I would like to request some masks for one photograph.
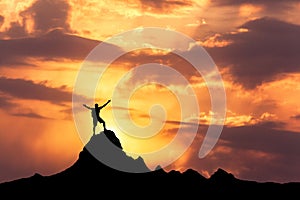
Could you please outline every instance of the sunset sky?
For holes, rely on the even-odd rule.
[[[173,0],[31,0],[0,0],[0,160],[0,182],[9,181],[39,173],[43,175],[51,175],[66,169],[76,161],[81,150],[92,135],[92,119],[90,113],[81,104],[92,106],[96,103],[103,104],[109,99],[113,101],[100,112],[107,124],[107,128],[113,130],[119,138],[128,155],[141,155],[150,169],[154,169],[158,165],[164,166],[166,170],[176,169],[182,171],[191,168],[208,177],[218,168],[222,168],[239,178],[248,180],[285,182],[300,181],[300,40],[300,0],[189,0],[185,1]],[[220,138],[210,153],[206,157],[199,159],[198,154],[206,131],[216,113],[212,112],[210,95],[207,84],[188,62],[172,52],[150,48],[141,41],[136,42],[148,48],[128,52],[116,44],[105,43],[107,51],[113,53],[125,53],[111,63],[95,87],[90,85],[90,80],[99,78],[99,63],[108,64],[106,59],[100,56],[98,61],[86,62],[86,58],[97,45],[116,35],[132,29],[143,30],[144,27],[157,27],[178,32],[190,37],[205,49],[213,60],[221,75],[226,94],[226,114],[225,123]],[[184,141],[177,141],[171,151],[163,152],[154,158],[146,156],[150,153],[156,151],[172,141],[180,129],[186,134],[192,134],[196,126],[197,132],[193,142],[180,158],[168,166],[168,155],[184,150]],[[190,96],[189,90],[179,81],[177,74],[162,73],[151,66],[144,72],[134,71],[134,68],[149,63],[156,63],[175,69],[183,78],[189,82],[197,100],[197,106],[186,100],[181,103],[176,94]],[[80,85],[82,93],[75,94],[78,74],[82,69],[86,79]],[[152,77],[158,81],[165,80],[169,85],[151,83],[143,84]],[[199,106],[199,115],[182,116],[181,111],[193,113]],[[142,128],[150,125],[146,131],[136,131],[129,124],[134,124]],[[88,90],[94,92],[96,86],[95,96],[85,95]],[[72,97],[81,100],[76,104],[72,103]],[[160,105],[165,110],[157,109],[152,105]],[[102,126],[98,123],[97,132],[102,131]],[[134,92],[129,90],[138,87]],[[115,87],[119,81],[121,86]]]

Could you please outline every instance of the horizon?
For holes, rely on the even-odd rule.
[[[208,178],[219,168],[233,174],[236,178],[264,182],[300,182],[300,125],[300,86],[300,61],[298,57],[300,26],[300,2],[295,0],[279,1],[260,0],[256,1],[206,0],[175,1],[163,0],[102,1],[94,0],[88,2],[73,0],[45,1],[41,0],[19,1],[0,1],[0,118],[0,183],[30,176],[34,174],[51,175],[68,168],[77,160],[79,153],[93,134],[93,120],[89,111],[82,104],[94,107],[95,103],[102,105],[110,99],[111,103],[101,110],[101,117],[105,120],[107,129],[114,131],[121,142],[125,152],[134,157],[141,155],[151,170],[160,164],[166,171],[193,169]],[[214,135],[215,143],[208,137],[209,153],[200,159],[199,152],[210,126],[219,127],[220,135]],[[202,59],[204,64],[212,67],[199,72],[188,60],[180,55],[195,59]],[[156,41],[152,36],[149,27],[156,28]],[[97,123],[96,133],[102,132],[102,124]],[[97,51],[98,46],[103,44],[105,51]],[[122,55],[112,61],[108,60],[117,55]],[[149,37],[139,38],[145,32]],[[194,42],[186,45],[187,38]],[[166,146],[171,149],[162,150]],[[226,99],[222,94],[223,89]]]

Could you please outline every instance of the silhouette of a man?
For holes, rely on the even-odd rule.
[[[106,106],[111,100],[108,100],[106,103],[99,107],[99,106],[96,102],[95,107],[96,108],[92,108],[88,106],[85,104],[83,104],[84,108],[85,106],[86,108],[91,110],[91,114],[93,119],[93,135],[95,135],[95,129],[97,125],[98,121],[99,122],[103,124],[104,131],[108,130],[106,129],[106,125],[105,122],[100,116],[100,110]]]

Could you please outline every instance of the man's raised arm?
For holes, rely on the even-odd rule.
[[[105,104],[100,107],[101,109],[107,105],[111,100],[108,100]]]
[[[86,108],[91,110],[92,108],[88,106],[85,104],[83,104],[84,108],[85,106]]]

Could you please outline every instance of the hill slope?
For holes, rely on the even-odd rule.
[[[284,184],[274,183],[260,183],[252,181],[239,180],[232,175],[221,169],[219,169],[208,179],[204,177],[194,170],[190,169],[182,173],[175,171],[166,172],[162,169],[154,171],[150,171],[145,164],[142,158],[134,159],[126,155],[122,150],[122,146],[118,139],[111,130],[106,132],[93,136],[80,153],[77,161],[69,168],[61,172],[51,176],[43,176],[36,174],[30,177],[16,180],[0,184],[0,194],[12,197],[18,196],[34,198],[50,197],[54,198],[64,196],[68,197],[91,196],[103,196],[131,198],[156,198],[167,197],[165,198],[184,196],[185,199],[191,197],[203,196],[242,197],[247,193],[247,197],[257,197],[266,196],[271,197],[279,195],[283,195],[287,196],[295,194],[300,190],[300,183],[288,183]],[[98,156],[107,163],[120,167],[126,171],[149,171],[146,173],[131,173],[119,171],[109,167],[98,160]],[[143,196],[135,194],[142,192]]]

